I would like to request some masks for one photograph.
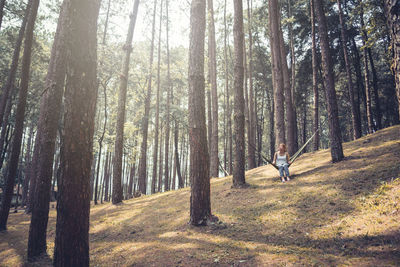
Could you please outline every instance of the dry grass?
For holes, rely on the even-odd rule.
[[[330,163],[330,155],[328,150],[305,154],[292,166],[291,171],[294,175],[291,182],[283,184],[277,180],[277,171],[268,165],[247,172],[247,180],[251,187],[244,189],[231,189],[231,177],[212,180],[212,211],[224,223],[215,227],[195,228],[188,226],[190,190],[186,189],[129,200],[118,206],[107,204],[92,207],[90,234],[91,266],[300,266],[393,266],[400,264],[400,126],[386,129],[344,145],[346,160],[336,164]],[[25,261],[27,238],[30,217],[21,213],[10,215],[8,232],[0,234],[0,266],[20,266]],[[52,257],[55,232],[55,209],[51,210],[48,232],[48,254]],[[42,266],[52,261],[48,257],[37,265]]]

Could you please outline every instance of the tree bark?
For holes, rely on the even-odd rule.
[[[283,38],[283,33],[281,25],[279,31],[280,50],[281,62],[283,78],[285,106],[285,112],[287,124],[287,143],[286,143],[289,155],[293,155],[296,152],[295,147],[295,143],[296,135],[295,126],[296,122],[295,117],[295,113],[292,100],[292,95],[290,81],[290,77],[287,62],[287,53],[285,48],[285,44]]]
[[[243,20],[243,13],[242,0],[234,0],[234,23],[233,27],[234,37],[234,49],[235,53],[234,68],[234,124],[235,157],[233,175],[233,187],[239,188],[246,185],[245,178],[245,149],[244,128],[245,124],[244,117],[244,101],[243,86],[244,74],[243,61],[244,43]]]
[[[158,182],[158,186],[157,191],[160,192],[162,191],[162,186],[163,168],[163,149],[162,151],[163,145],[163,135],[161,130],[160,132],[160,138],[159,159],[159,167]]]
[[[339,12],[339,16],[341,28],[341,32],[342,46],[345,64],[346,69],[348,93],[350,98],[350,101],[352,117],[353,139],[357,139],[361,137],[361,122],[357,112],[357,104],[354,97],[354,93],[352,80],[352,76],[350,66],[350,62],[348,56],[347,46],[348,42],[346,26],[344,19],[341,5],[340,0],[337,0],[337,3]]]
[[[169,0],[166,0],[166,39],[167,47],[166,46],[167,53],[167,92],[166,115],[165,144],[165,164],[164,169],[165,167],[164,174],[164,189],[165,191],[169,191],[169,182],[170,184],[169,177],[169,150],[170,128],[170,96],[172,88],[171,89],[170,67],[170,62],[169,39]]]
[[[147,150],[148,128],[149,124],[150,108],[152,88],[153,65],[154,51],[155,30],[157,1],[154,1],[153,13],[152,34],[149,61],[148,86],[147,91],[147,95],[145,101],[145,111],[144,116],[142,119],[142,137],[141,152],[139,162],[138,177],[139,189],[142,194],[146,194],[147,184]]]
[[[204,72],[204,51],[205,29],[206,18],[205,15],[205,0],[192,0],[191,6],[190,25],[189,69],[189,124],[190,146],[190,174],[191,186],[190,209],[190,224],[195,226],[206,225],[211,217],[211,213],[209,163],[209,156],[207,146],[207,136],[205,114],[205,95]]]
[[[97,20],[100,6],[100,2],[96,0],[65,0],[65,43],[67,59],[66,67],[67,71],[65,95],[64,131],[63,140],[63,146],[61,150],[61,174],[58,193],[57,212],[56,233],[53,266],[89,266],[89,224],[90,202],[90,176],[92,161],[94,125],[97,93]]]
[[[375,66],[372,54],[372,50],[373,49],[369,48],[367,49],[369,61],[371,66],[372,78],[373,91],[375,103],[375,112],[376,126],[378,130],[383,128],[382,127],[382,114],[379,96],[378,79],[378,75]]]
[[[28,19],[24,45],[24,51],[22,60],[21,79],[21,85],[15,117],[14,137],[12,145],[11,152],[7,174],[5,180],[5,189],[3,195],[0,213],[0,231],[6,230],[7,222],[14,188],[15,178],[16,178],[22,139],[24,125],[25,113],[27,98],[30,77],[31,55],[34,28],[39,4],[39,0],[32,0]]]
[[[25,155],[25,177],[23,187],[22,197],[22,201],[21,205],[22,207],[26,206],[28,194],[29,186],[29,180],[30,176],[29,175],[31,163],[32,147],[32,141],[34,129],[33,124],[33,122],[30,126],[30,128],[27,146],[27,151]]]
[[[385,11],[391,37],[392,45],[393,60],[392,63],[391,68],[395,78],[396,89],[398,105],[399,116],[400,118],[400,0],[385,0]]]
[[[372,108],[371,97],[369,69],[368,62],[367,42],[368,38],[367,33],[365,29],[363,14],[363,7],[361,7],[360,15],[361,25],[361,31],[363,46],[363,53],[364,75],[365,88],[366,102],[367,121],[368,125],[368,133],[372,134],[375,130]]]
[[[319,99],[318,80],[317,78],[318,72],[317,51],[316,42],[315,16],[314,0],[310,0],[311,18],[311,23],[312,45],[312,63],[313,79],[312,77],[313,85],[313,93],[314,97],[313,102],[313,132],[316,133],[313,142],[313,150],[316,151],[319,149],[319,145],[320,135],[317,131],[319,127]]]
[[[278,145],[286,142],[285,135],[284,102],[284,87],[283,78],[281,57],[280,53],[279,20],[279,15],[278,0],[272,0],[268,2],[269,8],[269,17],[270,39],[272,66],[273,85],[274,91],[274,114],[275,140],[275,144]]]
[[[153,164],[152,181],[151,192],[153,195],[156,191],[157,172],[158,158],[159,135],[159,129],[160,125],[159,121],[160,107],[160,90],[161,82],[160,78],[161,64],[161,43],[162,21],[162,14],[163,0],[161,0],[160,5],[159,29],[158,38],[158,52],[157,75],[157,84],[156,103],[155,126],[154,144],[153,153]]]
[[[0,0],[0,28],[1,30],[2,21],[4,12],[4,8],[6,1],[7,0]]]
[[[122,167],[123,145],[124,140],[123,136],[124,132],[125,115],[125,111],[127,90],[129,70],[130,58],[131,53],[132,49],[132,42],[135,25],[138,11],[139,0],[135,0],[132,13],[130,16],[130,22],[126,42],[124,46],[125,52],[124,60],[123,64],[122,73],[120,77],[120,84],[118,102],[118,112],[117,117],[116,136],[114,152],[113,180],[113,184],[112,203],[115,204],[122,202],[123,198],[123,192],[121,178],[122,180]]]
[[[331,153],[332,161],[335,162],[341,161],[344,158],[342,146],[342,140],[340,127],[338,113],[338,109],[336,95],[334,78],[333,71],[333,67],[329,42],[327,24],[325,14],[323,9],[322,0],[315,0],[315,10],[318,23],[321,51],[322,59],[323,77],[325,85],[328,115],[329,130],[330,138]]]
[[[28,259],[31,260],[43,253],[46,253],[46,232],[47,228],[51,185],[53,170],[53,165],[55,150],[55,144],[57,136],[58,123],[61,115],[62,98],[64,90],[64,84],[66,72],[66,67],[65,63],[66,57],[64,45],[65,41],[64,36],[64,16],[63,7],[61,7],[56,34],[54,39],[50,61],[45,86],[45,92],[42,98],[38,126],[38,130],[37,134],[39,137],[37,146],[38,152],[33,154],[38,158],[33,161],[37,162],[35,175],[36,185],[34,193],[32,191],[34,204],[32,211],[28,242]]]
[[[216,51],[215,28],[214,19],[214,15],[213,0],[207,0],[208,16],[208,43],[209,65],[209,75],[211,87],[211,98],[212,106],[211,104],[212,116],[212,133],[211,137],[210,160],[210,177],[219,177],[219,158],[218,151],[219,153],[218,144],[218,104],[217,81],[217,72]]]

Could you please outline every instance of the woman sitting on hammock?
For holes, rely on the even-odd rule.
[[[289,164],[291,164],[289,155],[286,151],[286,145],[282,143],[279,145],[278,152],[275,153],[273,163],[274,164],[279,168],[279,171],[282,182],[285,182],[285,178],[288,182],[290,180],[289,173]]]

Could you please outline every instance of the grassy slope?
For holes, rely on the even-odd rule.
[[[95,266],[213,266],[262,266],[321,265],[384,266],[400,264],[400,126],[386,129],[344,145],[346,161],[331,165],[329,150],[305,154],[291,167],[294,180],[283,185],[277,178],[277,172],[270,166],[261,167],[247,172],[247,181],[251,186],[246,189],[231,189],[231,177],[212,180],[212,212],[219,217],[223,224],[210,227],[195,228],[188,226],[190,190],[186,189],[143,197],[127,201],[118,206],[107,204],[92,207],[90,232],[91,264]],[[30,217],[21,213],[10,215],[8,233],[0,233],[0,266],[20,266],[25,259]],[[48,231],[48,253],[52,256],[55,231],[55,210],[52,208]],[[41,265],[51,260],[44,259]]]

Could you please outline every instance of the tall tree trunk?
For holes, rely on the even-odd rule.
[[[211,149],[212,131],[212,110],[211,91],[207,89],[206,88],[207,92],[207,123],[208,123],[207,128],[207,132],[208,150],[210,153]]]
[[[97,20],[100,6],[100,2],[96,0],[66,0],[65,5],[65,42],[67,58],[67,71],[65,95],[65,104],[63,147],[61,151],[62,162],[57,205],[57,219],[53,266],[89,266],[89,224],[90,202],[90,171],[92,163],[94,124],[96,107],[97,89]]]
[[[243,61],[244,43],[243,20],[243,13],[242,0],[234,0],[234,23],[233,27],[234,37],[234,49],[235,53],[234,68],[234,125],[235,157],[233,173],[233,186],[239,188],[246,185],[245,178],[245,151],[244,128],[244,103],[243,84],[244,74]]]
[[[313,148],[315,152],[319,149],[319,145],[320,135],[317,131],[319,127],[319,100],[318,79],[317,77],[318,73],[317,50],[316,44],[315,13],[314,4],[314,0],[310,0],[311,11],[312,43],[312,63],[313,79],[312,77],[313,85],[313,97],[314,95],[313,102],[313,132],[316,133],[315,137],[313,141]]]
[[[60,118],[66,71],[66,67],[65,63],[66,57],[64,45],[65,44],[64,33],[64,7],[61,7],[61,11],[59,16],[57,29],[53,44],[50,62],[45,85],[46,90],[41,100],[41,104],[37,135],[39,136],[37,148],[38,152],[34,154],[36,165],[35,179],[37,184],[34,192],[30,192],[34,195],[34,204],[32,212],[28,243],[28,259],[32,259],[46,252],[46,232],[47,228],[51,185],[53,170],[53,165],[55,150],[55,144],[57,136],[58,123]]]
[[[399,116],[400,118],[400,16],[399,12],[400,8],[400,2],[397,0],[385,0],[385,11],[391,37],[392,45],[393,61],[391,67],[393,73],[395,78],[396,89],[398,105]]]
[[[278,145],[286,142],[285,135],[284,103],[284,85],[283,80],[282,65],[280,53],[279,20],[279,9],[277,0],[272,0],[268,2],[269,7],[269,21],[270,37],[270,41],[272,64],[273,87],[274,89],[274,114],[275,140],[275,144]]]
[[[341,32],[342,46],[345,64],[346,69],[348,93],[350,98],[350,101],[352,117],[353,139],[357,139],[361,137],[361,122],[356,109],[357,104],[354,97],[354,93],[352,80],[352,76],[350,66],[350,62],[348,56],[347,46],[348,42],[346,26],[344,19],[341,5],[340,0],[337,0],[337,3],[339,12],[339,16],[341,28]]]
[[[205,95],[204,72],[204,51],[205,29],[206,18],[205,15],[205,0],[192,0],[191,6],[190,27],[189,70],[189,123],[190,145],[190,176],[191,186],[190,209],[190,224],[197,226],[207,224],[211,217],[210,183],[209,168],[209,158],[207,146],[207,138],[205,114]]]
[[[159,129],[160,125],[159,121],[160,105],[160,90],[161,82],[160,78],[161,58],[161,43],[162,21],[162,14],[163,0],[161,0],[160,5],[159,29],[158,38],[158,52],[157,75],[157,86],[156,103],[155,126],[154,144],[153,153],[153,164],[152,181],[151,192],[153,195],[156,191],[157,171],[158,156],[159,134]]]
[[[287,53],[285,48],[285,44],[283,38],[283,31],[280,25],[279,33],[280,49],[281,62],[284,86],[285,110],[286,119],[287,123],[287,144],[288,152],[291,156],[296,152],[295,147],[295,140],[296,136],[295,125],[296,121],[295,118],[295,114],[292,99],[292,95],[290,81],[290,77],[287,62]]]
[[[166,39],[167,47],[166,46],[167,53],[167,93],[166,122],[165,137],[166,135],[165,142],[165,164],[164,169],[165,167],[164,176],[164,189],[165,191],[169,191],[169,150],[170,128],[170,96],[172,88],[170,74],[170,62],[169,39],[169,0],[166,0]]]
[[[106,202],[108,199],[108,195],[106,200],[106,196],[108,187],[107,182],[108,184],[108,169],[110,158],[110,154],[106,149],[106,158],[105,163],[103,169],[103,187],[101,193],[101,203],[103,203],[103,198]],[[107,184],[107,189],[106,187]]]
[[[123,140],[125,117],[125,110],[128,80],[129,71],[130,57],[132,50],[132,42],[136,19],[137,17],[139,2],[139,0],[135,0],[132,13],[130,16],[130,22],[126,42],[124,46],[125,53],[122,71],[120,78],[120,84],[118,102],[118,112],[117,117],[116,136],[114,154],[113,179],[113,184],[112,203],[115,204],[122,202],[123,198],[123,192],[121,178],[122,180],[122,167],[123,145],[124,140]]]
[[[209,74],[211,86],[212,117],[212,134],[211,138],[210,161],[210,177],[219,177],[219,158],[218,151],[219,153],[218,144],[218,104],[217,81],[217,74],[216,51],[215,28],[214,19],[214,15],[213,0],[207,0],[208,16],[208,42],[209,64]]]
[[[181,164],[179,156],[178,148],[179,144],[178,140],[179,136],[179,125],[177,120],[175,118],[175,131],[174,135],[175,149],[175,165],[176,171],[178,178],[178,188],[182,188],[184,187],[184,183],[181,172]],[[175,180],[175,175],[174,178]]]
[[[104,172],[105,178],[104,198],[104,201],[108,202],[109,200],[109,194],[110,176],[112,164],[112,156],[111,152],[108,152],[107,156],[108,158],[108,160],[106,160],[106,167]]]
[[[111,0],[108,0],[107,10],[105,23],[104,28],[102,44],[105,45],[106,45],[107,30],[108,30],[109,19],[111,4]]]
[[[360,64],[361,60],[359,54],[359,53],[356,42],[355,41],[355,37],[351,38],[351,43],[353,48],[353,52],[352,54],[354,55],[353,62],[353,66],[355,70],[357,83],[356,84],[357,88],[357,92],[355,93],[356,111],[357,115],[360,119],[361,134],[362,136],[362,121],[366,121],[366,115],[365,113],[361,114],[361,103],[363,103],[365,107],[366,106],[364,85],[362,77],[361,67]],[[362,99],[361,101],[361,97],[362,95]]]
[[[364,23],[363,12],[363,6],[361,6],[360,16],[361,26],[361,31],[363,46],[363,53],[364,75],[365,88],[366,102],[366,110],[367,114],[368,130],[369,133],[373,133],[375,130],[372,109],[370,83],[369,69],[368,62],[368,54],[366,45],[367,45],[368,38]]]
[[[15,117],[14,137],[12,145],[11,152],[7,174],[5,178],[5,189],[3,193],[2,203],[0,213],[0,231],[6,230],[7,223],[11,201],[14,189],[15,178],[16,178],[22,139],[24,124],[25,113],[27,98],[30,75],[31,55],[34,28],[39,4],[39,0],[32,0],[31,4],[32,4],[29,14],[24,44],[24,51],[22,60],[21,79],[21,85]]]
[[[295,97],[296,87],[296,59],[294,42],[293,29],[293,22],[289,22],[288,26],[289,36],[289,40],[291,59],[291,91],[292,105],[294,121],[293,123],[294,131],[294,138],[293,151],[297,151],[298,149],[298,133],[297,118],[296,101]],[[291,19],[293,15],[292,12],[292,5],[291,0],[288,0],[288,14]]]
[[[149,61],[148,86],[147,91],[147,95],[145,101],[145,111],[144,115],[142,119],[142,140],[140,156],[139,162],[138,177],[139,189],[142,194],[146,194],[147,182],[147,149],[148,129],[149,123],[150,109],[152,86],[153,66],[154,50],[155,30],[157,1],[154,0],[153,16],[152,29],[152,35],[150,52]]]
[[[275,122],[274,123],[275,115],[275,111],[274,104],[275,102],[272,94],[270,101],[269,120],[269,134],[270,152],[270,158],[273,158],[275,151],[275,145],[276,147],[275,140],[275,130],[274,132],[275,126],[274,128]]]
[[[15,79],[17,73],[20,55],[21,47],[23,40],[25,31],[29,16],[32,5],[33,0],[29,0],[26,7],[23,20],[21,24],[16,42],[14,48],[14,50],[10,68],[8,74],[7,79],[1,91],[0,108],[0,126],[2,126],[5,119],[5,113],[8,100],[14,87]]]
[[[336,95],[334,78],[333,71],[333,67],[329,42],[327,24],[322,2],[322,0],[315,0],[315,8],[316,16],[318,20],[319,33],[321,49],[323,73],[326,93],[330,139],[332,161],[335,162],[341,161],[344,158],[342,146],[342,140],[338,113],[338,109]]]
[[[251,26],[252,28],[252,23],[251,19],[252,17],[251,13],[252,13],[251,7],[250,0],[247,0],[247,4],[248,26],[249,43],[248,54],[248,67],[249,89],[249,94],[248,98],[249,106],[248,105],[249,113],[249,121],[250,135],[248,149],[248,169],[252,169],[256,167],[255,153],[256,141],[256,135],[255,137],[256,129],[256,120],[254,100],[253,75],[252,77],[253,67],[253,61],[252,57],[253,55],[252,51],[253,47],[252,31]]]
[[[369,48],[367,49],[370,65],[371,65],[372,79],[373,91],[375,103],[375,112],[376,126],[378,130],[383,128],[382,127],[382,114],[379,96],[378,90],[379,92],[378,83],[378,77],[373,58],[372,54],[372,50],[373,49]]]

